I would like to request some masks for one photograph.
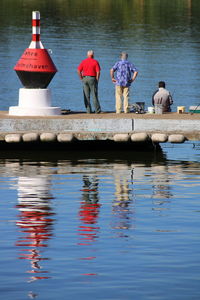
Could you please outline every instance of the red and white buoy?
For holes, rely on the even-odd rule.
[[[47,87],[57,71],[57,70],[50,56],[48,51],[44,47],[40,39],[40,12],[36,11],[32,11],[32,40],[28,48],[24,52],[21,57],[18,61],[14,68],[18,76],[24,87],[19,90],[19,105],[16,107],[9,107],[9,114],[14,115],[56,115],[61,113],[61,109],[58,107],[51,107],[51,92]]]
[[[30,44],[29,48],[38,49],[44,49],[44,47],[41,42],[40,39],[40,12],[38,11],[33,11],[32,14],[32,40]]]

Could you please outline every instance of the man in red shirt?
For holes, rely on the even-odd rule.
[[[98,61],[94,59],[94,51],[90,49],[87,53],[87,58],[82,61],[79,65],[77,69],[80,80],[82,80],[83,84],[84,103],[87,111],[87,113],[91,113],[92,111],[90,100],[90,94],[92,94],[93,98],[93,102],[95,110],[95,113],[100,113],[101,109],[98,98],[98,83],[100,76],[100,71],[101,69]]]

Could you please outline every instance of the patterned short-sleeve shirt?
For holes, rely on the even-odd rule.
[[[132,73],[133,73],[136,71],[138,71],[136,67],[131,63],[127,60],[121,60],[117,62],[116,62],[112,68],[114,71],[115,72],[116,70],[116,77],[115,75],[116,81],[116,85],[121,86],[127,87],[131,85],[131,81],[130,83],[132,77]]]

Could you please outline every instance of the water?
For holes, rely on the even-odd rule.
[[[0,294],[3,299],[81,299],[146,299],[199,299],[200,293],[199,285],[200,265],[199,247],[200,221],[199,183],[200,177],[200,159],[199,144],[188,143],[176,147],[166,144],[161,154],[150,153],[145,155],[137,153],[111,153],[106,156],[100,153],[89,153],[89,159],[86,153],[55,153],[47,159],[46,153],[39,152],[36,156],[25,154],[24,158],[6,153],[7,159],[2,153],[0,163],[0,188],[1,192],[0,211],[0,235],[1,245],[0,252],[1,274]]]
[[[38,299],[42,300],[59,299],[144,300],[167,300],[176,299],[187,300],[200,298],[200,256],[199,251],[200,217],[199,187],[200,175],[200,144],[189,142],[182,145],[164,144],[162,153],[112,152],[107,153],[79,152],[24,152],[18,153],[0,151],[0,263],[1,267],[0,280],[0,295],[2,299],[13,300]],[[113,1],[95,0],[74,1],[54,0],[33,1],[17,0],[0,0],[0,64],[1,68],[0,87],[0,110],[5,110],[18,103],[18,89],[22,86],[12,68],[31,41],[31,10],[41,10],[42,40],[44,46],[52,51],[52,57],[59,71],[50,84],[53,94],[54,105],[73,110],[84,110],[81,86],[75,69],[88,49],[94,49],[102,68],[99,90],[103,111],[114,110],[114,90],[109,75],[109,70],[117,59],[120,52],[125,49],[139,70],[139,75],[132,89],[132,102],[145,101],[147,107],[151,104],[151,96],[158,80],[165,80],[174,97],[175,102],[173,110],[179,105],[198,105],[200,90],[199,81],[199,30],[200,25],[199,16],[200,4],[198,0],[161,0],[117,0]]]
[[[172,1],[164,0],[134,0],[130,1],[114,0],[109,1],[99,0],[78,0],[74,1],[58,0],[34,0],[30,1],[20,0],[0,0],[1,6],[0,15],[1,19],[0,30],[0,59],[1,73],[0,84],[1,88],[0,99],[0,106],[2,110],[8,110],[9,106],[18,105],[18,90],[21,84],[13,68],[25,49],[29,46],[31,39],[31,12],[38,9],[41,13],[41,39],[44,46],[52,51],[52,58],[59,71],[53,79],[50,85],[53,95],[53,105],[73,110],[85,110],[83,103],[82,89],[80,81],[77,75],[76,69],[81,60],[85,58],[88,49],[94,49],[96,57],[99,61],[102,68],[99,90],[100,102],[104,111],[111,111],[115,109],[114,88],[110,78],[109,71],[119,57],[119,53],[124,50],[129,53],[129,59],[139,68],[139,75],[132,88],[131,102],[145,102],[147,108],[151,103],[151,95],[157,87],[157,83],[160,79],[165,81],[174,98],[173,110],[176,111],[176,106],[185,105],[187,111],[190,105],[198,105],[200,91],[199,82],[200,78],[199,71],[200,67],[199,46],[200,39],[199,35],[200,25],[199,20],[200,4],[198,0],[176,0]]]

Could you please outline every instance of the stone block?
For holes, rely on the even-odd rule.
[[[171,134],[173,135],[169,135],[168,140],[168,142],[173,143],[183,143],[185,140],[186,139],[184,135],[180,134]]]
[[[57,138],[58,142],[64,143],[68,142],[72,142],[74,138],[73,134],[67,133],[62,133],[58,134]]]
[[[43,142],[55,142],[57,139],[57,135],[54,133],[50,133],[51,132],[47,133],[44,133],[40,134],[40,140]]]
[[[31,133],[27,133],[23,134],[22,139],[24,142],[35,142],[39,140],[39,134],[37,133],[32,132],[34,133],[29,132]]]
[[[155,133],[156,134],[152,134],[151,138],[152,142],[158,143],[162,143],[167,142],[168,138],[168,135],[167,134]]]
[[[144,142],[148,140],[149,138],[148,134],[146,133],[135,133],[131,135],[131,141],[136,142]]]
[[[10,143],[18,143],[22,141],[22,137],[21,134],[9,134],[5,136],[5,142]]]
[[[129,141],[130,137],[128,134],[116,134],[113,136],[113,140],[116,142],[125,142]]]

